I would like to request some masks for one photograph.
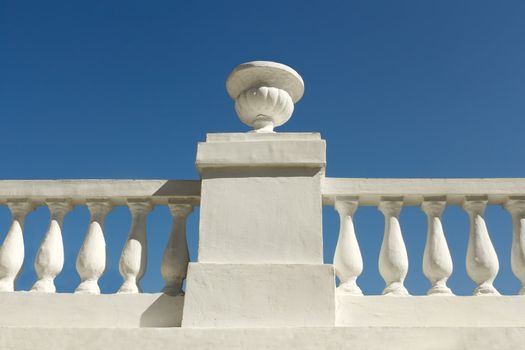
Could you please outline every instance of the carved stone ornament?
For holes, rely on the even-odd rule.
[[[235,102],[235,109],[241,121],[250,126],[258,133],[269,133],[274,132],[273,128],[285,124],[290,118],[294,109],[294,104],[300,100],[304,92],[304,84],[300,75],[293,69],[283,64],[266,61],[255,61],[238,65],[230,74],[226,83],[227,92]]]

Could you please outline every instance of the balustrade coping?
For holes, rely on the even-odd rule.
[[[141,180],[119,179],[76,179],[74,180],[0,180],[0,204],[5,204],[9,201],[26,199],[31,201],[34,205],[44,205],[47,200],[67,199],[74,205],[81,205],[90,200],[97,200],[106,199],[113,205],[126,205],[128,199],[147,199],[154,205],[165,205],[172,202],[200,205],[201,180]]]
[[[352,196],[356,198],[360,206],[376,206],[383,200],[402,200],[404,206],[412,206],[419,205],[426,200],[436,200],[445,201],[450,205],[461,205],[466,200],[482,199],[493,205],[503,205],[509,199],[525,199],[525,178],[490,178],[486,179],[476,178],[436,179],[400,178],[391,179],[385,178],[324,178],[322,182],[322,188],[323,204],[333,206],[336,198]]]
[[[333,206],[337,197],[355,197],[361,206],[377,206],[381,200],[395,199],[403,201],[403,205],[408,206],[420,205],[424,200],[444,200],[449,205],[461,205],[466,199],[483,198],[491,205],[503,205],[509,199],[525,199],[525,178],[458,178],[454,179],[382,178],[327,178],[322,181],[323,204]],[[140,198],[149,199],[153,205],[165,205],[173,201],[195,205],[200,205],[201,180],[143,180],[121,179],[76,179],[74,180],[0,180],[0,204],[5,204],[9,201],[28,199],[35,205],[43,205],[47,199],[69,199],[73,205],[81,205],[92,199],[106,199],[113,205],[126,205],[126,200]]]

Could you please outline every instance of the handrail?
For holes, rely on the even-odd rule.
[[[425,197],[445,197],[447,204],[461,205],[466,197],[486,197],[488,204],[503,204],[510,197],[517,198],[521,197],[525,198],[525,178],[502,178],[484,179],[478,178],[474,179],[468,178],[445,179],[375,178],[324,178],[322,184],[323,204],[328,205],[333,205],[337,196],[353,196],[358,197],[360,206],[377,206],[383,197],[403,197],[403,205],[419,205],[423,202]]]
[[[201,180],[141,180],[119,179],[78,179],[74,180],[0,180],[0,203],[5,203],[8,199],[29,198],[37,204],[43,204],[46,199],[53,199],[66,198],[71,200],[73,204],[84,204],[87,198],[109,198],[113,205],[125,205],[127,198],[150,198],[153,204],[167,204],[169,198],[185,199],[195,205],[199,205]]]

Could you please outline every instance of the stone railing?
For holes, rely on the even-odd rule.
[[[453,264],[441,222],[441,216],[446,206],[453,205],[462,206],[469,218],[470,228],[466,260],[467,273],[477,286],[473,295],[500,295],[492,284],[499,270],[498,257],[491,241],[484,217],[484,212],[487,205],[500,205],[507,209],[512,218],[513,228],[511,259],[512,270],[523,286],[518,294],[525,295],[525,212],[525,179],[358,179],[324,178],[322,185],[323,201],[325,205],[333,205],[340,216],[340,230],[334,258],[334,265],[337,276],[340,280],[339,292],[351,295],[363,295],[356,282],[363,269],[363,264],[358,242],[356,238],[352,217],[359,206],[376,206],[383,214],[385,218],[384,236],[379,257],[379,271],[386,284],[383,295],[410,295],[404,285],[404,280],[407,274],[409,261],[403,238],[399,217],[402,206],[420,206],[427,217],[428,227],[423,259],[423,272],[432,285],[427,295],[454,295],[447,285],[447,280],[452,275]]]
[[[198,144],[195,164],[201,180],[194,181],[154,180],[110,180],[0,181],[0,206],[9,207],[13,219],[0,251],[0,349],[73,349],[102,348],[151,349],[171,345],[182,348],[267,349],[388,348],[447,349],[474,348],[521,349],[525,338],[524,298],[520,296],[500,296],[493,283],[500,266],[485,223],[484,212],[487,205],[503,205],[513,218],[512,269],[523,285],[525,281],[525,179],[348,179],[326,178],[326,143],[318,133],[277,133],[274,129],[287,122],[304,91],[304,82],[297,72],[283,64],[256,61],[242,64],[230,73],[226,86],[241,121],[253,128],[253,132],[209,134]],[[403,284],[410,265],[399,218],[403,206],[420,206],[429,223],[422,270],[431,283],[428,294],[443,297],[363,297],[357,281],[364,267],[352,217],[360,206],[376,206],[385,216],[384,236],[379,257],[379,271],[385,282],[384,295],[410,295]],[[469,216],[470,230],[466,261],[467,272],[477,286],[473,295],[493,295],[489,297],[456,297],[446,284],[454,268],[441,221],[443,210],[450,205],[462,206]],[[172,230],[159,267],[166,284],[162,293],[141,293],[140,281],[146,270],[147,252],[146,218],[154,206],[168,206],[173,217]],[[106,269],[105,217],[114,206],[127,206],[131,214],[131,227],[120,256],[119,269],[124,280],[117,294],[100,294],[99,280]],[[80,280],[75,294],[55,293],[55,276],[72,265],[75,255],[65,261],[62,219],[75,206],[86,206],[91,215],[84,241],[76,256],[76,267]],[[13,292],[24,263],[24,218],[36,206],[47,206],[50,213],[49,227],[41,243],[34,262],[37,277],[30,293]],[[333,237],[335,232],[323,232],[323,206],[334,206],[340,216],[340,231],[333,264],[324,263],[323,234]],[[186,218],[198,204],[198,260],[190,263],[186,235]],[[150,231],[150,256],[158,256],[153,236]],[[67,241],[65,252],[75,249]],[[109,253],[115,245],[108,239]],[[158,327],[178,327],[165,331]],[[341,283],[336,290],[336,275]],[[28,221],[27,234],[32,231]]]
[[[124,281],[118,293],[137,293],[141,290],[139,283],[146,269],[147,253],[146,217],[155,205],[167,205],[173,217],[172,231],[163,256],[161,270],[166,285],[162,292],[173,295],[180,293],[182,282],[185,277],[189,258],[186,240],[186,218],[200,199],[200,181],[153,180],[3,180],[0,183],[0,205],[6,205],[12,213],[12,222],[0,250],[0,291],[6,292],[15,290],[15,281],[20,274],[24,261],[24,221],[27,214],[38,206],[48,206],[51,215],[49,226],[37,254],[34,265],[38,278],[31,291],[54,293],[56,289],[54,279],[62,270],[64,263],[64,250],[61,231],[64,217],[74,206],[85,205],[90,211],[90,223],[76,260],[76,267],[81,280],[74,293],[100,294],[98,280],[106,269],[106,246],[103,227],[105,217],[114,206],[128,206],[132,216],[131,228],[120,258],[119,269]]]

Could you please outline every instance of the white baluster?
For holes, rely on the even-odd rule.
[[[54,283],[54,279],[62,270],[64,262],[64,250],[61,230],[64,216],[73,208],[69,201],[45,201],[48,207],[51,215],[50,224],[45,236],[38,251],[35,261],[35,269],[39,278],[32,287],[32,291],[41,292],[54,293],[56,290]]]
[[[191,204],[183,204],[171,203],[168,205],[173,218],[171,234],[164,253],[161,266],[161,272],[166,284],[162,292],[171,295],[177,295],[182,293],[182,283],[186,276],[189,259],[189,254],[187,245],[186,230],[186,220],[188,215],[192,212],[193,208]]]
[[[117,293],[138,293],[142,291],[138,283],[143,276],[146,269],[147,261],[147,247],[146,224],[147,216],[152,208],[151,202],[144,200],[128,200],[128,205],[132,215],[132,221],[131,228],[120,259],[119,268],[120,272],[124,279],[124,281]]]
[[[15,290],[15,283],[22,269],[24,258],[24,245],[23,230],[25,218],[29,212],[35,208],[27,198],[22,200],[16,200],[8,201],[7,204],[12,214],[12,222],[4,241],[0,249],[0,292],[11,292]]]
[[[356,238],[352,217],[358,207],[358,203],[356,199],[346,198],[336,198],[334,206],[340,217],[340,227],[338,240],[334,256],[334,265],[337,276],[341,282],[337,289],[338,293],[342,293],[352,295],[363,295],[361,290],[357,285],[356,281],[363,269],[363,263],[358,242]]]
[[[77,271],[81,279],[81,282],[74,292],[76,293],[100,294],[100,289],[98,285],[98,281],[106,269],[106,246],[103,229],[105,217],[111,209],[111,204],[105,200],[89,200],[85,203],[90,212],[90,224],[83,243],[76,260],[76,265]]]
[[[385,222],[384,236],[381,248],[379,260],[379,270],[381,275],[386,283],[386,287],[383,292],[384,295],[406,296],[409,295],[403,283],[408,271],[408,258],[406,248],[403,239],[401,229],[399,222],[399,216],[402,205],[402,201],[394,200],[382,200],[377,208],[384,214]]]
[[[463,207],[468,213],[470,222],[470,228],[466,262],[467,273],[472,280],[478,285],[474,291],[473,295],[499,295],[499,292],[494,288],[493,283],[499,269],[499,262],[494,248],[490,239],[484,218],[484,213],[487,202],[485,199],[468,199],[464,202]]]
[[[446,203],[445,201],[430,200],[426,200],[422,203],[421,207],[427,216],[427,237],[423,259],[423,271],[425,275],[431,283],[431,287],[426,294],[431,295],[454,295],[446,284],[448,279],[452,273],[453,269],[452,259],[450,253],[444,233],[441,221],[441,216],[444,210]]]
[[[505,206],[512,216],[513,232],[511,256],[511,264],[512,270],[515,275],[521,282],[522,286],[519,292],[520,295],[525,295],[525,200],[519,200],[511,199],[506,202]]]

